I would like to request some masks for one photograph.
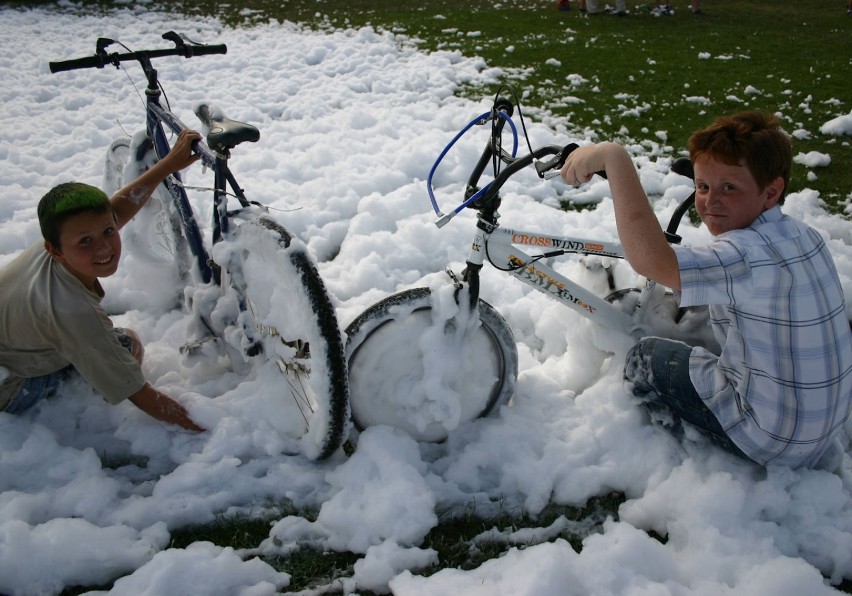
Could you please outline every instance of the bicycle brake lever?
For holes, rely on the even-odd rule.
[[[105,56],[107,47],[115,43],[115,40],[108,38],[98,38],[96,45],[96,54]]]
[[[175,47],[181,48],[185,45],[183,36],[175,31],[168,31],[162,35],[162,38],[166,40],[171,41],[177,46]]]
[[[562,167],[569,154],[579,147],[576,143],[571,143],[565,147],[551,159],[545,162],[539,161],[534,164],[539,177],[546,180],[557,176],[559,171]]]
[[[550,160],[546,162],[536,162],[535,167],[540,178],[547,180],[557,177],[567,158],[571,153],[579,147],[576,143],[571,143],[566,146]],[[601,170],[594,173],[607,180],[607,175],[605,171]]]

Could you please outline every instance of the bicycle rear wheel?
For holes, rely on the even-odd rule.
[[[512,396],[518,369],[517,347],[511,330],[500,314],[482,299],[475,313],[457,309],[454,316],[444,319],[429,288],[417,288],[395,294],[371,306],[347,327],[347,358],[350,382],[350,402],[355,425],[360,429],[379,424],[387,424],[404,430],[417,440],[438,442],[446,439],[450,432],[465,422],[487,415]]]
[[[268,389],[281,394],[283,407],[279,412],[281,419],[274,422],[282,435],[293,439],[286,451],[291,453],[300,452],[310,459],[321,460],[333,454],[347,438],[349,423],[348,381],[343,340],[338,325],[334,308],[322,280],[304,246],[290,235],[281,225],[264,216],[240,223],[229,237],[214,247],[214,260],[222,266],[222,293],[207,323],[226,344],[228,354],[236,368],[262,376]]]

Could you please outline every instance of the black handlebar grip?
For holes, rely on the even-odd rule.
[[[694,180],[694,170],[693,165],[689,158],[685,157],[681,157],[674,161],[671,167],[671,171]]]
[[[49,63],[49,68],[52,73],[87,68],[103,68],[107,62],[103,57],[95,55],[83,58],[52,62]]]
[[[190,56],[194,56],[218,54],[227,54],[227,48],[225,44],[218,44],[216,45],[190,45],[186,46],[190,52]]]
[[[559,155],[558,160],[554,169],[561,169],[563,166],[568,156],[575,150],[579,147],[576,143],[570,143],[563,148]]]
[[[568,156],[575,150],[580,147],[575,143],[571,143],[565,146],[561,152],[557,164],[554,169],[561,169],[563,166]],[[601,170],[594,173],[607,180],[607,175],[605,171]]]

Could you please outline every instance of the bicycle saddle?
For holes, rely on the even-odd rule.
[[[217,153],[227,154],[230,149],[243,142],[257,142],[260,135],[257,128],[249,124],[227,118],[221,115],[215,115],[209,105],[201,104],[196,107],[195,112],[198,117],[208,129],[206,140],[209,147]]]

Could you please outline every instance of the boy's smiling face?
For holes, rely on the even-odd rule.
[[[87,211],[71,217],[62,224],[60,236],[60,247],[55,247],[49,242],[45,242],[45,248],[55,260],[63,265],[89,289],[94,291],[97,278],[111,276],[117,269],[121,253],[121,242],[113,213],[107,210],[102,212]]]
[[[729,165],[705,156],[694,163],[696,192],[695,207],[702,221],[714,236],[731,230],[747,228],[764,211],[775,206],[778,202],[784,187],[783,178],[779,177],[761,190],[748,168],[743,165]]]

